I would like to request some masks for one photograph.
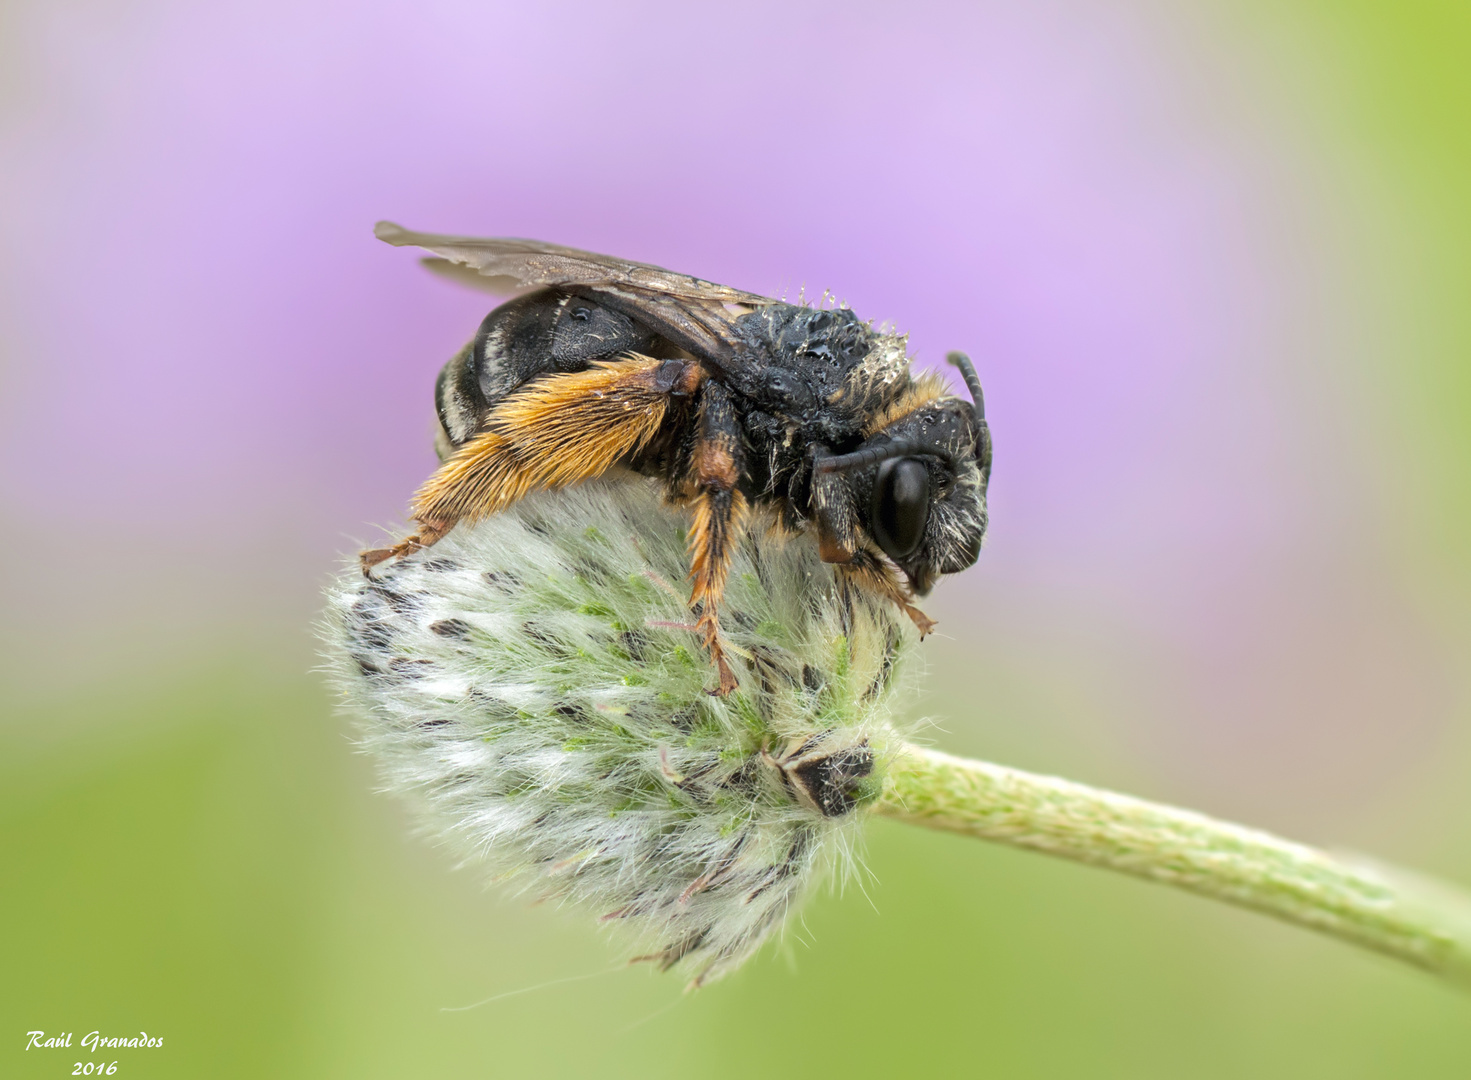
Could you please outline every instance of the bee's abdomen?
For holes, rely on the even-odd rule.
[[[442,369],[436,381],[435,396],[439,428],[436,434],[435,449],[441,460],[445,460],[455,448],[467,440],[475,433],[486,410],[473,373],[473,354],[475,342],[472,341],[462,348]]]
[[[518,388],[543,375],[583,371],[594,361],[612,359],[630,352],[649,353],[657,340],[652,332],[624,316],[584,298],[552,290],[541,290],[513,299],[487,314],[473,340],[444,366],[436,385],[436,403],[441,429],[437,444],[442,458],[479,432],[488,413]]]

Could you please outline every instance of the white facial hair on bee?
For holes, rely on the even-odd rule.
[[[561,492],[534,494],[475,525],[460,524],[433,548],[380,567],[368,581],[354,564],[332,584],[324,633],[330,671],[358,721],[362,748],[373,756],[388,788],[411,799],[429,830],[457,851],[535,896],[575,902],[606,923],[629,929],[641,959],[686,970],[695,986],[736,968],[777,928],[805,893],[836,866],[847,870],[863,807],[879,795],[886,764],[901,742],[888,713],[918,640],[913,625],[894,606],[844,586],[809,541],[778,539],[753,521],[732,565],[721,617],[730,657],[740,670],[740,689],[725,699],[708,694],[713,676],[686,604],[686,520],[648,480],[616,475]]]

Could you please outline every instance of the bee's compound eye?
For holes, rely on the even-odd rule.
[[[874,536],[880,546],[891,558],[901,561],[913,554],[923,539],[929,511],[930,493],[929,473],[924,463],[914,457],[886,461],[880,465],[874,488],[872,511],[872,525]]]
[[[569,313],[571,318],[576,321],[583,322],[589,321],[590,317],[590,310],[586,307],[575,307]]]

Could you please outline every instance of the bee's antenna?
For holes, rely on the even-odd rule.
[[[952,460],[949,452],[929,442],[911,437],[892,438],[884,444],[872,446],[842,455],[822,456],[814,454],[814,471],[821,473],[843,472],[867,467],[890,459],[924,454],[936,456],[948,462]]]
[[[985,419],[984,400],[981,384],[972,362],[964,352],[952,351],[946,355],[947,362],[959,369],[973,400],[976,417],[980,419]]]

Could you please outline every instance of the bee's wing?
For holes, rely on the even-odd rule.
[[[467,284],[504,294],[527,288],[558,286],[591,295],[658,331],[666,339],[725,370],[744,366],[730,327],[736,317],[750,308],[773,303],[772,299],[652,266],[538,241],[513,238],[473,238],[412,232],[387,221],[375,225],[375,236],[395,246],[418,246],[438,257],[425,263],[437,272]]]
[[[420,264],[436,276],[452,281],[474,290],[505,298],[526,290],[514,278],[506,276],[485,276],[472,267],[440,257],[426,257],[420,259]]]
[[[440,265],[433,268],[461,281],[476,277],[483,279],[483,287],[498,293],[545,286],[611,286],[653,292],[682,299],[720,304],[757,305],[772,302],[767,298],[645,264],[537,241],[513,238],[474,238],[412,232],[385,220],[374,227],[377,238],[395,246],[417,246],[454,265],[454,270]]]

